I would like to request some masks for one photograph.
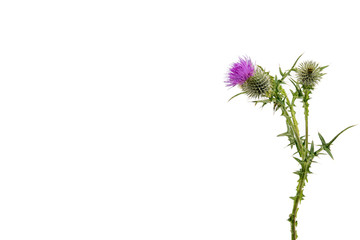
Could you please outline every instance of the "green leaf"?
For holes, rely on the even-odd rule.
[[[318,69],[321,71],[330,66],[328,65],[321,67]]]
[[[315,153],[314,155],[314,144],[313,140],[311,144],[310,153],[311,157],[314,157]]]
[[[295,92],[290,89],[291,94],[292,92],[292,97],[291,106],[293,107],[297,106],[295,104],[296,99],[300,98],[298,97],[299,95],[297,91],[295,91]]]
[[[338,137],[344,132],[349,129],[357,125],[355,124],[356,125],[352,125],[346,128],[339,133],[328,143],[329,145],[330,146],[337,138]]]
[[[276,136],[279,137],[286,136],[290,136],[292,135],[288,132],[283,132],[285,133],[282,133]]]
[[[324,149],[332,159],[334,159],[332,154],[329,148],[324,148]]]
[[[327,147],[327,145],[324,138],[323,137],[319,132],[318,134],[320,139],[322,143],[323,148],[324,147]]]
[[[343,130],[339,133],[328,143],[327,144],[323,136],[319,133],[318,133],[322,144],[320,149],[315,152],[314,155],[316,156],[321,154],[320,152],[322,148],[332,159],[334,159],[330,149],[331,144],[344,132],[349,129],[357,125],[351,125]]]
[[[263,71],[268,74],[271,72],[266,72],[264,68],[262,66],[258,65],[255,65],[258,67]]]
[[[301,88],[298,83],[293,80],[294,79],[288,79],[291,81],[295,88],[298,96],[296,97],[301,98],[302,98],[303,94],[304,95],[301,89]]]
[[[299,59],[300,59],[303,54],[301,54],[296,60],[290,70],[289,70],[284,74],[282,79],[281,80],[281,81],[285,79],[288,75],[290,75],[291,72],[296,70],[295,67]]]
[[[245,92],[240,92],[242,93],[239,93],[231,97],[228,101],[228,102],[234,98],[242,94],[245,94]]]
[[[264,99],[266,100],[257,100],[252,102],[255,103],[256,106],[258,103],[262,103],[262,107],[263,107],[267,104],[271,102],[269,99]]]
[[[314,142],[312,140],[310,151],[312,153],[314,153]]]
[[[295,67],[299,59],[302,57],[303,53],[296,59],[296,60],[292,67],[292,69]]]
[[[326,142],[323,136],[319,133],[318,134],[320,139],[322,143],[322,149],[327,152],[329,156],[333,159],[334,159],[329,147],[331,145],[327,143]]]
[[[306,163],[306,162],[298,158],[294,157],[293,158],[301,165],[304,169],[304,167]],[[293,173],[298,174],[296,172]]]
[[[284,77],[284,73],[282,71],[280,65],[279,67],[279,71],[282,77],[283,75]]]

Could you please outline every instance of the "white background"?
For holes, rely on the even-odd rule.
[[[263,109],[253,105],[244,95],[228,103],[230,97],[240,91],[236,88],[226,89],[224,82],[228,67],[241,56],[247,55],[275,75],[279,66],[288,69],[299,54],[304,53],[303,60],[314,60],[323,65],[330,65],[324,78],[315,90],[310,103],[310,134],[317,144],[319,130],[328,141],[345,127],[360,122],[359,101],[360,78],[359,71],[360,38],[358,32],[360,18],[356,1],[187,1],[78,1],[29,1],[3,0],[0,5],[0,236],[2,240],[52,239],[189,240],[290,239],[290,225],[286,220],[292,208],[291,196],[295,194],[297,176],[291,173],[300,167],[291,157],[293,150],[285,148],[288,139],[275,137],[285,130],[284,120],[268,106]],[[345,133],[335,143],[333,149],[335,161],[324,155],[315,166],[305,190],[306,200],[299,206],[299,240],[338,239],[358,239],[360,164],[358,145],[360,130],[359,126]],[[303,112],[298,108],[299,119]]]

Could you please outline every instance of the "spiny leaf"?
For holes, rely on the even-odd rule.
[[[305,166],[306,162],[298,158],[294,157],[293,157],[303,168]]]
[[[295,67],[299,59],[300,59],[303,54],[301,54],[296,60],[290,70],[289,70],[284,74],[282,79],[280,80],[284,80],[289,74],[290,76],[290,74],[292,71],[296,71]]]
[[[319,132],[318,134],[320,139],[322,143],[323,148],[324,147],[327,147],[327,145],[323,137]]]
[[[258,67],[264,72],[267,74],[271,73],[269,72],[271,71],[266,72],[264,68],[259,65],[255,65]]]
[[[334,160],[333,156],[329,148],[324,148],[324,149],[333,160]]]
[[[282,71],[280,65],[279,67],[279,71],[282,77],[283,75],[284,77],[284,73]]]
[[[293,98],[292,96],[291,106],[293,107],[297,106],[295,104],[296,99],[298,99],[298,94],[299,96],[298,92],[295,91],[295,92],[290,89],[290,93],[291,91]]]
[[[326,155],[324,153],[320,152],[319,153],[315,152],[315,156],[324,155]],[[322,148],[321,147],[321,149],[322,149]]]
[[[322,143],[322,146],[321,146],[324,151],[326,151],[331,158],[334,159],[329,147],[331,145],[327,143],[326,142],[324,138],[319,132],[318,134],[320,139]]]
[[[328,143],[327,144],[323,136],[319,133],[318,133],[322,144],[320,149],[315,152],[314,155],[317,156],[321,154],[323,154],[319,152],[323,149],[332,159],[334,159],[330,149],[331,144],[344,132],[349,129],[357,125],[351,125],[343,130],[339,133]]]
[[[314,157],[314,142],[312,141],[310,149],[310,156],[313,157]]]
[[[301,176],[305,174],[303,173],[305,173],[303,169],[293,172],[295,174]]]
[[[295,67],[298,61],[303,54],[301,54],[296,60],[291,68],[292,69],[287,70],[286,73],[285,72],[282,76],[282,80],[281,78],[280,83],[284,83],[283,82],[287,76],[289,76],[292,71],[296,71]]]
[[[228,102],[234,98],[242,94],[245,94],[245,92],[240,92],[242,93],[239,93],[231,97],[228,101]]]
[[[304,53],[302,53],[296,60],[292,67],[292,69],[295,67],[298,61],[302,56]]]
[[[258,103],[262,103],[262,107],[263,107],[267,104],[271,102],[269,99],[264,99],[266,100],[257,100],[252,102],[255,103],[256,106]]]
[[[326,68],[330,66],[328,65],[321,67],[318,69],[321,71]],[[325,73],[322,74],[325,75]]]
[[[282,133],[276,136],[279,137],[286,136],[290,136],[292,135],[288,132],[283,132],[285,133]]]
[[[274,113],[275,112],[280,109],[280,106],[278,104],[274,104],[273,111],[274,109]]]
[[[299,84],[292,79],[291,78],[289,79],[294,86],[298,95],[298,98],[301,98],[303,95],[303,93],[300,86],[299,85]]]
[[[328,143],[329,145],[330,146],[337,138],[338,137],[344,132],[349,129],[357,125],[355,124],[356,125],[352,125],[346,128],[339,133]]]

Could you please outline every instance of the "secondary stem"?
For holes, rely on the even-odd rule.
[[[301,144],[300,137],[299,129],[298,127],[298,123],[295,116],[295,111],[291,103],[290,102],[290,101],[286,94],[285,97],[285,98],[288,105],[290,109],[292,120],[293,124],[296,137],[299,143]],[[301,155],[300,152],[299,154]]]
[[[309,95],[310,91],[306,89],[304,91],[304,100],[303,98],[304,104],[305,121],[305,156],[307,155],[308,143],[308,124],[309,108],[309,103],[308,105]]]
[[[291,133],[294,137],[296,144],[297,150],[299,153],[301,157],[302,155],[301,153],[303,152],[300,138],[298,133],[297,132],[293,122],[287,111],[285,107],[282,107],[282,111],[284,116],[286,119],[287,124],[291,131]]]
[[[285,117],[287,121],[288,125],[290,125],[291,129],[297,143],[296,146],[300,157],[302,157],[303,149],[303,147],[301,141],[299,132],[298,125],[295,115],[295,112],[291,103],[285,91],[281,86],[280,89],[281,90],[283,95],[285,98],[286,103],[290,109],[291,117],[290,117],[286,108],[285,103],[282,107],[283,114]]]

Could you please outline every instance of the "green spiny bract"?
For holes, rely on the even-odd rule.
[[[305,89],[311,89],[320,81],[322,77],[322,76],[326,74],[321,71],[327,67],[328,66],[320,67],[319,68],[319,64],[313,61],[305,61],[300,64],[300,65],[296,70],[298,83],[302,85]]]
[[[245,83],[241,85],[242,90],[250,97],[255,98],[265,97],[268,96],[271,91],[271,79],[268,73],[263,70],[262,68],[258,67],[257,67],[255,72],[253,76],[248,79]]]

